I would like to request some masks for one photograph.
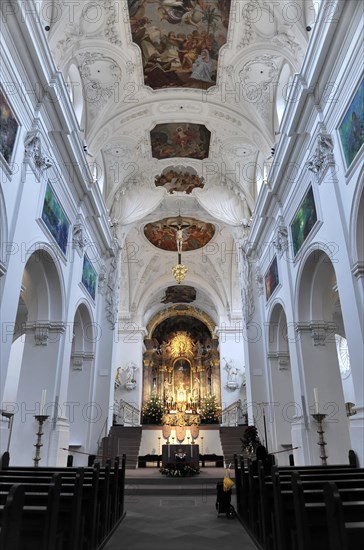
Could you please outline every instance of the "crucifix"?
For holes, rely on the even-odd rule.
[[[181,216],[179,215],[177,219],[175,224],[170,224],[170,227],[172,227],[176,229],[176,238],[178,257],[178,264],[181,264],[181,257],[184,239],[183,241],[183,230],[189,228],[190,226],[191,225],[187,223],[183,224],[183,220]]]

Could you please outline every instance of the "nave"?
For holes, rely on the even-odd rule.
[[[186,546],[203,550],[217,550],[228,542],[229,549],[260,550],[347,550],[359,547],[364,534],[364,469],[357,467],[356,455],[350,450],[348,463],[329,466],[276,466],[264,460],[251,460],[235,454],[234,463],[232,499],[222,499],[217,486],[228,473],[225,468],[202,468],[198,476],[166,477],[159,468],[125,469],[125,457],[103,467],[97,463],[88,468],[29,468],[10,467],[3,455],[0,473],[0,543],[3,550],[141,550],[152,548],[183,550]],[[233,504],[233,510],[225,504]]]

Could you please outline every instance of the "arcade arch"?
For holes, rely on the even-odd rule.
[[[327,415],[324,421],[325,437],[330,455],[330,462],[345,462],[346,449],[351,448],[345,405],[344,394],[337,352],[335,334],[339,331],[344,334],[344,322],[340,321],[341,311],[339,306],[340,302],[334,267],[328,255],[322,249],[318,248],[310,252],[304,263],[300,277],[297,297],[299,321],[297,327],[303,368],[302,375],[306,393],[310,413],[313,414],[314,388],[318,392],[319,412]],[[311,421],[309,435],[311,455],[314,461],[319,461],[319,452],[314,421],[310,415]],[[340,441],[339,447],[336,441]]]

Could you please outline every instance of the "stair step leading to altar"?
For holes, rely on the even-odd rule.
[[[135,469],[137,466],[139,452],[142,433],[142,427],[127,427],[119,425],[113,425],[110,429],[109,435],[103,439],[103,449],[102,453],[104,463],[108,458],[112,460],[117,456],[126,455],[126,469]]]
[[[171,477],[160,474],[159,469],[152,468],[148,468],[138,475],[138,470],[127,472],[125,482],[125,494],[130,498],[134,495],[160,495],[173,497],[191,495],[204,497],[206,495],[211,495],[216,494],[216,484],[222,481],[225,474],[225,468],[213,468],[201,470],[201,473],[193,476],[179,477]],[[231,472],[232,479],[234,474]]]
[[[223,451],[224,459],[226,466],[230,463],[233,465],[234,454],[240,455],[242,450],[242,444],[241,440],[244,434],[247,427],[245,424],[241,426],[231,427],[220,427],[220,436],[221,444]]]

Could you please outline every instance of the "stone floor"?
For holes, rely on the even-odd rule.
[[[105,550],[222,550],[226,547],[230,550],[257,550],[255,545],[237,518],[230,519],[224,514],[217,515],[216,506],[216,495],[208,494],[202,490],[200,494],[184,494],[175,495],[177,487],[173,482],[170,492],[161,494],[146,494],[140,495],[126,491],[125,502],[126,516],[103,549]],[[144,484],[147,479],[155,480],[161,475],[157,469],[126,470],[126,489],[130,480],[144,479]],[[205,469],[200,474],[201,487],[208,483],[209,478],[214,482],[217,477],[222,480],[226,470],[217,468]],[[178,487],[190,481],[185,477],[178,482]],[[235,506],[235,495],[230,502]]]

